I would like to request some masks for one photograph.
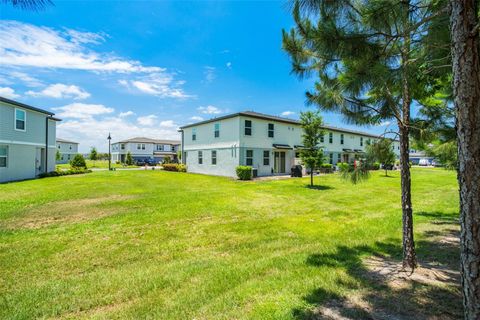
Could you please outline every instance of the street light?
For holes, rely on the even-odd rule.
[[[108,139],[107,137],[109,144],[109,171],[111,171],[111,136],[109,131]]]

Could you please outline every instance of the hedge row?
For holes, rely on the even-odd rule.
[[[90,173],[93,171],[86,169],[69,169],[71,170],[53,171],[39,174],[39,178],[52,177],[63,176],[68,175],[83,174]]]
[[[251,180],[252,178],[252,167],[248,166],[237,166],[236,169],[236,173],[239,179],[242,180]]]
[[[186,172],[187,166],[183,164],[176,164],[170,163],[172,164],[162,164],[162,166],[165,171],[182,172]]]

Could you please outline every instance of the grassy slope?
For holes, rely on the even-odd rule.
[[[355,274],[360,258],[379,252],[397,257],[400,253],[401,213],[398,173],[383,178],[382,172],[375,172],[369,181],[355,186],[342,181],[335,175],[315,178],[324,188],[306,189],[307,179],[254,182],[238,182],[226,178],[155,171],[117,171],[45,179],[0,185],[0,318],[65,317],[132,318],[149,317],[169,319],[251,318],[272,319],[308,318],[308,310],[332,297],[341,297],[359,291],[372,289],[372,284]],[[432,220],[449,221],[457,216],[457,185],[454,173],[441,170],[415,169],[413,175],[413,197],[419,254],[421,259],[432,254],[432,246],[425,231]],[[452,307],[446,302],[437,312],[445,312]],[[438,252],[440,264],[446,252]]]

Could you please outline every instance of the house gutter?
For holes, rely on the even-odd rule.
[[[177,131],[181,133],[181,162],[182,164],[186,164],[185,162],[184,145],[184,133],[183,129],[180,129]]]

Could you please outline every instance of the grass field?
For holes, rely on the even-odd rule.
[[[85,161],[88,169],[94,169],[92,168],[103,169],[108,169],[108,160],[98,160],[94,161],[85,159]],[[135,168],[138,167],[133,165],[129,166],[125,166],[122,164],[118,164],[113,161],[111,163],[111,167],[114,168]],[[64,164],[58,164],[56,165],[57,169],[70,169],[70,165],[71,164],[68,163]]]
[[[226,178],[158,171],[137,171],[95,172],[91,174],[50,178],[0,185],[0,319],[56,318],[69,319],[88,318],[227,319],[317,319],[322,312],[340,312],[342,316],[362,319],[387,312],[398,319],[452,319],[460,317],[461,300],[459,287],[449,278],[437,281],[428,273],[420,280],[392,281],[377,275],[368,262],[373,258],[397,263],[401,256],[401,211],[398,172],[384,178],[383,172],[374,172],[369,182],[353,186],[334,175],[316,177],[317,188],[307,188],[308,179],[242,182]],[[458,262],[458,247],[454,238],[458,229],[458,189],[454,171],[414,168],[412,177],[416,238],[419,262],[423,265],[441,270],[455,278]]]

